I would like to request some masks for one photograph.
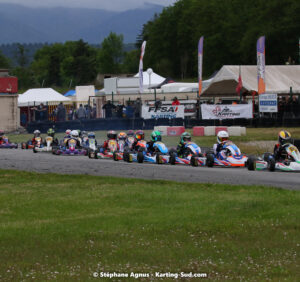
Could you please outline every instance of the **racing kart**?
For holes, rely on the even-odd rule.
[[[185,145],[185,150],[186,152],[184,156],[180,157],[173,151],[171,151],[169,157],[166,157],[167,162],[168,162],[173,165],[178,164],[197,166],[205,166],[207,163],[207,158],[202,155],[200,147],[195,143],[193,142],[187,142]]]
[[[147,142],[144,140],[139,140],[136,145],[137,150],[126,150],[123,154],[123,160],[127,162],[137,162],[142,163],[144,160],[144,155],[146,155],[147,151]]]
[[[21,148],[24,149],[33,149],[38,142],[42,143],[41,142],[41,137],[36,137],[34,138],[34,142],[33,144],[32,140],[28,140],[27,142],[22,142],[21,144]]]
[[[119,140],[119,150],[114,152],[113,154],[113,158],[115,161],[122,160],[125,152],[130,152],[132,150],[132,146],[135,140],[134,137],[130,136],[129,136],[126,141],[126,142],[123,140]]]
[[[0,148],[5,149],[16,149],[18,148],[18,144],[14,143],[10,143],[8,137],[6,136],[2,136],[2,143],[0,144]]]
[[[71,138],[67,143],[67,146],[61,146],[52,149],[52,153],[56,155],[87,155],[87,150],[83,148],[78,148],[76,139]]]
[[[41,139],[40,137],[36,138],[36,139],[40,138],[40,140],[37,140],[36,144],[34,145],[33,150],[34,153],[41,152],[52,152],[52,149],[53,137],[49,136],[48,135],[45,139],[46,144],[45,146],[42,142],[41,144]]]
[[[118,145],[117,141],[112,139],[113,140],[109,140],[108,143],[107,150],[106,148],[103,152],[101,149],[102,149],[101,147],[98,149],[94,151],[92,150],[90,150],[88,154],[89,158],[102,159],[112,159],[114,154],[114,152],[118,151]]]
[[[207,166],[210,167],[214,166],[225,167],[245,167],[246,162],[247,164],[248,157],[241,153],[240,149],[232,142],[231,141],[227,141],[223,146],[223,150],[216,155],[212,153],[209,153],[206,155],[207,159]],[[213,163],[212,161],[213,158]]]
[[[272,172],[276,170],[278,171],[299,172],[300,170],[300,155],[299,151],[295,145],[291,144],[284,144],[283,147],[287,154],[287,158],[285,160],[279,161],[275,161],[275,159],[271,153],[266,153],[261,157],[256,158],[254,157],[249,157],[247,164],[248,170],[267,170],[272,171]]]

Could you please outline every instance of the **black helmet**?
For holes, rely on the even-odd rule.
[[[107,135],[108,139],[117,139],[117,135],[116,131],[112,130],[110,131],[108,131]]]

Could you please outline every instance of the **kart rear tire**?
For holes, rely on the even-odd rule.
[[[129,153],[128,152],[124,152],[123,155],[123,161],[128,162],[128,157]]]
[[[144,155],[142,151],[139,151],[137,155],[137,162],[139,163],[143,163],[144,159]]]
[[[176,163],[176,157],[175,153],[171,153],[169,158],[169,162],[171,165],[175,165]]]
[[[275,170],[275,165],[276,163],[274,158],[270,158],[268,162],[268,167],[269,171],[274,172]]]
[[[256,170],[256,158],[252,156],[250,156],[247,161],[247,166],[249,171],[253,171]]]
[[[52,149],[52,154],[55,155],[56,155],[56,150],[54,149]]]
[[[25,143],[21,143],[21,149],[25,149],[26,148],[26,144]]]
[[[209,167],[213,167],[214,165],[214,155],[212,154],[208,154],[206,158],[206,166]]]
[[[118,156],[117,152],[114,152],[113,155],[113,159],[114,161],[118,161],[119,159],[118,160]]]
[[[97,153],[91,150],[88,152],[88,157],[91,159],[95,159],[96,154]]]
[[[37,153],[37,151],[35,147],[33,147],[33,152],[36,153]]]
[[[198,161],[196,157],[194,156],[192,156],[190,162],[191,166],[196,167],[198,166]]]

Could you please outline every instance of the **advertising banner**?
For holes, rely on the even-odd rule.
[[[278,112],[277,94],[262,94],[260,95],[259,96],[259,112]]]
[[[258,94],[260,94],[265,93],[266,89],[265,74],[265,36],[263,36],[259,38],[257,42],[257,63],[258,81]]]
[[[201,95],[202,89],[202,73],[203,57],[203,43],[204,37],[202,36],[199,41],[198,44],[198,76],[199,92],[199,96]]]
[[[171,119],[174,118],[184,118],[184,106],[182,105],[178,105],[180,106],[162,106],[157,108],[155,107],[142,106],[142,118],[147,119],[169,118]]]
[[[252,104],[227,105],[212,105],[202,104],[201,107],[202,119],[229,119],[242,118],[246,118],[248,119],[253,117]]]

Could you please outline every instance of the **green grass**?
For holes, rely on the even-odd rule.
[[[94,271],[139,272],[154,273],[155,271],[168,272],[194,272],[207,273],[210,280],[249,280],[253,281],[280,280],[296,281],[300,276],[299,268],[300,196],[299,192],[253,186],[232,186],[228,185],[177,183],[168,181],[153,181],[104,177],[69,175],[41,174],[16,171],[0,170],[0,281],[36,280],[41,281],[81,281],[96,280],[91,276]]]
[[[277,141],[278,132],[283,128],[247,128],[247,135],[235,137],[233,135],[230,139],[234,142],[240,147],[242,152],[246,154],[250,154],[259,155],[267,151],[273,150],[273,144],[266,145],[265,147],[259,147],[252,145],[246,144],[247,142],[258,141]],[[216,144],[216,136],[205,136],[203,137],[193,137],[193,141],[197,143],[201,147],[212,147],[215,142]],[[33,134],[22,134],[18,135],[9,135],[10,141],[20,143],[28,140],[32,138]],[[167,146],[176,146],[179,141],[179,137],[169,137],[163,136],[163,140]],[[287,130],[291,133],[293,138],[300,139],[300,128],[288,128]],[[103,142],[106,137],[106,131],[96,131],[96,137],[98,141]],[[146,129],[145,133],[145,137],[148,141],[150,139],[150,135],[152,131]],[[58,139],[62,139],[64,135],[62,132],[56,135]],[[192,130],[187,130],[190,132]]]

